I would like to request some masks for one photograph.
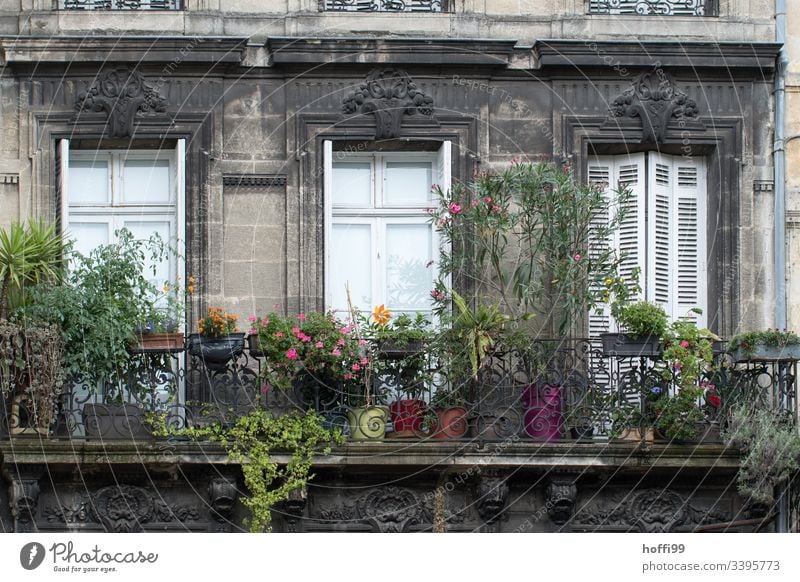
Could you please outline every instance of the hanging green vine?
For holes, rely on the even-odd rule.
[[[291,492],[302,489],[314,476],[310,471],[314,455],[322,448],[323,454],[329,454],[331,445],[344,442],[339,429],[332,431],[324,428],[322,417],[312,411],[302,415],[288,415],[273,417],[268,410],[259,409],[237,419],[231,427],[223,427],[219,423],[206,427],[192,427],[176,431],[169,431],[163,426],[158,432],[162,435],[184,436],[196,441],[208,440],[220,443],[226,450],[231,460],[241,463],[243,475],[250,496],[242,501],[252,515],[247,522],[251,532],[265,532],[271,530],[271,510],[276,504],[288,499]],[[284,452],[292,455],[285,464],[278,463],[273,457],[273,452]]]

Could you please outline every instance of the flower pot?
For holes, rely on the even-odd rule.
[[[83,410],[83,423],[87,438],[92,438],[106,440],[135,440],[150,439],[151,431],[143,424],[142,419],[143,410],[138,406],[131,404],[117,405],[95,404],[85,404]]]
[[[594,426],[577,426],[570,429],[570,434],[573,440],[592,440],[594,435]]]
[[[188,351],[194,357],[200,359],[209,370],[214,371],[224,370],[229,362],[239,357],[244,352],[244,333],[233,333],[217,338],[210,338],[202,336],[198,334],[193,334],[188,337]]]
[[[392,341],[381,341],[378,345],[379,354],[385,359],[396,360],[402,359],[416,354],[420,352],[424,349],[424,343],[421,341],[412,341],[400,343]]]
[[[466,417],[468,413],[464,407],[457,406],[448,408],[437,408],[435,411],[437,418],[437,425],[432,437],[438,439],[456,439],[464,437],[467,432],[468,426]]]
[[[622,333],[606,333],[600,335],[602,343],[603,354],[607,356],[626,357],[652,357],[659,356],[662,352],[662,350],[659,338],[654,336],[633,336]]]
[[[469,423],[471,435],[475,438],[489,440],[504,440],[517,434],[520,428],[519,423],[519,419],[501,415],[487,413],[485,414],[480,414],[472,418]]]
[[[172,332],[168,333],[149,333],[137,334],[137,342],[129,346],[129,352],[136,354],[140,353],[161,352],[175,353],[183,351],[184,347],[184,334],[181,332]]]
[[[391,415],[391,420],[394,431],[393,437],[412,437],[420,435],[422,431],[422,426],[426,411],[426,403],[421,400],[399,400],[391,403],[390,407]]]
[[[256,333],[247,337],[247,343],[249,355],[255,358],[261,358],[265,357],[265,352],[261,349],[259,341],[259,337]]]
[[[540,387],[532,383],[523,390],[522,403],[525,409],[524,420],[524,428],[527,435],[534,440],[548,441],[559,440],[563,429],[561,387],[545,384]]]
[[[350,439],[355,441],[378,440],[382,440],[385,435],[386,423],[388,418],[389,410],[387,406],[371,406],[369,407],[358,407],[351,410],[347,411],[347,418],[350,429]]]
[[[736,362],[757,361],[793,361],[800,360],[800,344],[795,344],[783,346],[774,346],[762,344],[756,344],[751,354],[746,354],[743,349],[738,348],[733,352],[733,356]]]
[[[644,441],[648,443],[653,443],[655,439],[655,431],[653,427],[643,429],[637,428],[631,428],[627,429],[618,437],[615,440],[627,442],[639,442]]]

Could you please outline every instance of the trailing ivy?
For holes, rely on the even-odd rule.
[[[277,504],[288,499],[292,491],[301,490],[315,476],[310,473],[314,455],[321,450],[325,454],[329,454],[331,445],[344,442],[339,429],[332,431],[324,428],[322,417],[313,412],[302,414],[273,417],[268,410],[258,409],[245,416],[239,417],[232,426],[223,426],[218,423],[205,427],[192,427],[180,430],[168,430],[164,424],[154,433],[163,436],[184,436],[196,441],[210,441],[220,443],[226,450],[232,461],[240,462],[249,496],[242,503],[250,510],[251,516],[247,522],[252,532],[271,531],[271,510]],[[273,456],[273,452],[285,452],[291,456],[285,464],[278,463]]]

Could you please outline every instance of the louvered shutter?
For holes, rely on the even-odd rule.
[[[706,230],[706,168],[703,160],[675,156],[673,162],[675,181],[673,193],[675,230],[673,255],[675,265],[672,282],[673,294],[673,316],[678,317],[685,317],[690,310],[698,306],[704,312],[700,315],[692,315],[700,327],[707,326],[707,295]]]
[[[606,205],[600,212],[596,213],[592,219],[590,226],[589,252],[591,257],[595,258],[610,248],[614,248],[615,242],[612,237],[602,237],[598,231],[610,221],[613,212],[610,186],[613,181],[613,161],[605,158],[599,158],[588,164],[588,182],[593,185],[603,185]],[[596,337],[600,334],[610,331],[612,327],[611,322],[610,304],[603,303],[599,305],[588,314],[588,327],[589,337]],[[596,296],[602,291],[595,287],[591,290]]]
[[[607,183],[606,196],[609,203],[608,207],[594,218],[593,223],[596,225],[603,221],[607,224],[621,209],[617,206],[617,198],[615,190],[625,188],[631,190],[631,195],[626,203],[624,220],[609,240],[600,240],[592,235],[590,242],[590,252],[597,254],[609,245],[616,250],[621,259],[619,274],[630,285],[634,285],[633,274],[636,268],[640,268],[640,285],[645,272],[644,268],[646,256],[643,250],[645,246],[645,189],[644,154],[621,157],[597,157],[592,159],[588,166],[589,183]],[[610,306],[605,305],[589,314],[589,332],[590,338],[617,328],[610,314]],[[596,231],[596,226],[591,230]]]
[[[675,262],[674,243],[676,236],[676,220],[673,206],[674,170],[671,157],[650,152],[648,160],[648,189],[647,200],[649,228],[647,246],[647,270],[644,287],[646,299],[663,307],[671,319],[677,316],[674,310],[673,297]]]

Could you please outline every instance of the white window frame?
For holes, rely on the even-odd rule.
[[[326,139],[323,143],[323,167],[324,177],[323,194],[325,215],[324,236],[324,267],[325,303],[327,308],[343,309],[333,305],[333,291],[331,281],[331,234],[334,224],[371,224],[372,242],[374,254],[371,272],[371,283],[372,305],[355,305],[364,312],[371,311],[374,305],[387,304],[386,295],[387,263],[383,258],[386,242],[386,226],[397,224],[417,224],[429,226],[431,234],[431,269],[434,274],[437,270],[441,241],[438,230],[432,224],[427,210],[437,203],[434,197],[418,204],[394,205],[387,204],[384,195],[386,162],[432,162],[432,183],[448,191],[450,186],[451,141],[443,142],[438,152],[346,152],[346,162],[368,161],[371,165],[370,206],[333,204],[333,162],[342,160],[335,159],[331,141]],[[402,308],[402,312],[415,313],[419,312],[431,317],[430,309],[410,309]]]

